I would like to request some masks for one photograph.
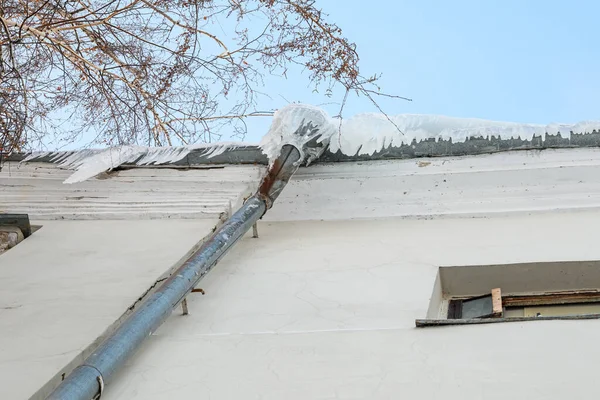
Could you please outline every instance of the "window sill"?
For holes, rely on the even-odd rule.
[[[583,320],[600,319],[600,314],[592,314],[588,315],[561,316],[535,317],[523,317],[501,318],[464,319],[418,319],[414,321],[417,328],[433,327],[438,326],[470,325],[514,322],[539,321],[572,320]]]

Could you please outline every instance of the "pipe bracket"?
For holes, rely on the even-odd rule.
[[[99,385],[99,391],[97,395],[92,399],[94,400],[100,400],[102,396],[104,390],[105,384],[104,385],[104,380],[101,374],[96,378]]]

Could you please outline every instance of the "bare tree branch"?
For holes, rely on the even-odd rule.
[[[1,0],[0,19],[0,151],[6,153],[37,145],[51,136],[62,142],[72,140],[86,132],[94,133],[94,141],[111,145],[122,144],[172,145],[215,140],[224,124],[231,124],[236,134],[243,135],[247,118],[272,115],[268,112],[257,111],[263,77],[269,74],[286,76],[290,65],[300,65],[309,72],[308,78],[316,88],[325,85],[328,94],[338,84],[346,91],[340,106],[340,119],[350,92],[367,97],[379,108],[375,96],[408,100],[403,97],[382,93],[375,83],[378,77],[366,78],[361,74],[356,46],[345,38],[337,25],[327,22],[327,16],[309,0]],[[214,35],[210,28],[219,25],[229,29],[225,34]]]

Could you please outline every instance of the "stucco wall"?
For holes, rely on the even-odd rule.
[[[62,373],[68,372],[92,351],[106,333],[159,277],[175,264],[206,235],[210,233],[217,220],[198,220],[114,221],[35,221],[43,227],[30,237],[0,256],[0,399],[27,399],[39,390],[38,398],[42,398],[58,384]]]
[[[103,395],[103,399],[211,398],[216,399],[395,399],[409,396],[420,399],[588,398],[595,390],[594,374],[598,321],[554,321],[417,329],[414,320],[428,315],[439,267],[572,260],[600,260],[596,229],[600,220],[599,149],[502,153],[491,156],[322,165],[301,170],[259,225],[260,239],[244,238],[200,284],[207,294],[189,296],[189,317],[176,312],[150,339]],[[122,202],[112,188],[130,188],[116,193],[134,197],[150,208],[154,186],[166,185],[159,198],[157,218],[209,217],[204,221],[45,221],[41,231],[0,258],[0,333],[10,340],[0,342],[0,398],[26,398],[98,336],[98,330],[108,327],[170,264],[167,259],[177,260],[214,225],[214,217],[251,188],[259,167],[217,172],[136,170],[120,172],[107,181],[94,180],[79,188],[99,192],[109,200],[91,200],[94,209]],[[60,201],[59,218],[74,207],[81,216],[80,197],[56,182],[45,182],[51,172],[42,170],[13,172],[1,184],[5,198],[23,205],[44,204],[44,196]],[[212,196],[218,196],[218,213],[201,213],[195,208],[212,203]],[[192,213],[172,209],[172,197],[194,206]],[[147,214],[127,204],[125,218],[148,218]],[[66,326],[56,323],[66,315]],[[207,194],[199,202],[196,193]],[[47,195],[44,184],[53,186]]]
[[[245,238],[200,285],[207,295],[189,298],[190,316],[175,315],[152,337],[103,396],[108,400],[183,398],[238,399],[499,399],[546,399],[587,398],[598,390],[593,367],[600,354],[596,344],[600,321],[553,321],[416,329],[414,319],[426,317],[439,266],[495,264],[540,261],[600,259],[595,232],[600,220],[600,212],[471,219],[346,221],[317,221],[259,224],[260,239]]]
[[[47,163],[20,164],[7,162],[0,172],[0,212],[29,214],[33,224],[43,226],[29,238],[0,256],[0,399],[42,399],[61,381],[61,376],[82,361],[128,312],[131,307],[173,266],[207,235],[233,209],[237,208],[248,194],[254,192],[263,167],[251,166],[224,166],[190,170],[152,169],[134,169],[110,173],[81,183],[67,185],[62,183],[72,172]]]
[[[600,149],[575,149],[569,150],[522,151],[470,157],[451,157],[405,160],[327,164],[313,166],[299,170],[265,218],[274,221],[357,219],[398,217],[415,218],[450,217],[482,217],[501,214],[525,213],[543,210],[557,212],[578,209],[600,209]]]

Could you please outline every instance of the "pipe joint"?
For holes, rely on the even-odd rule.
[[[265,204],[266,205],[266,209],[265,212],[271,208],[272,208],[273,204],[273,200],[266,194],[261,193],[257,193],[257,197],[262,200]]]

